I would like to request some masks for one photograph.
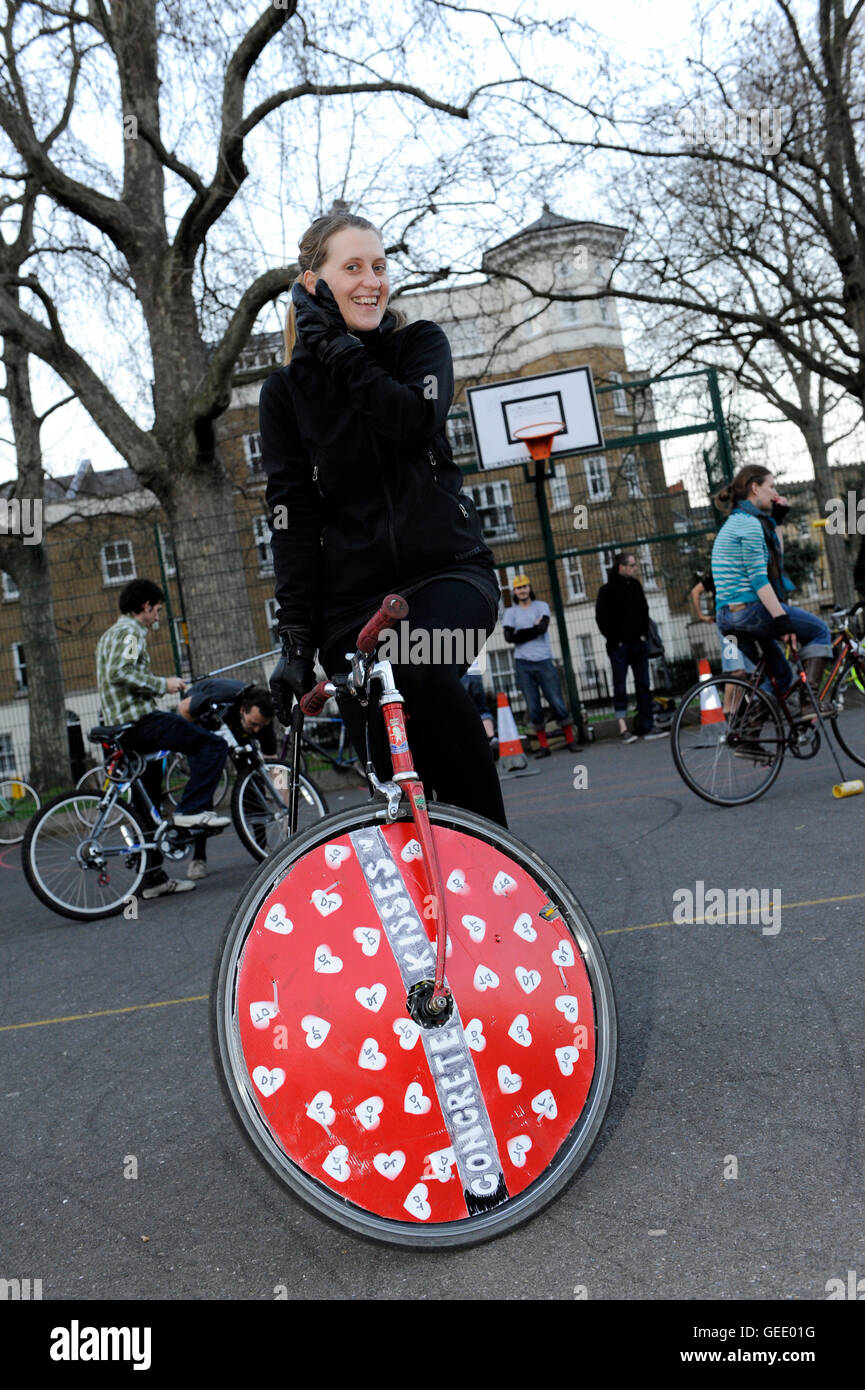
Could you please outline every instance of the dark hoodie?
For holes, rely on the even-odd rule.
[[[649,624],[649,611],[642,586],[636,578],[623,575],[617,569],[610,571],[610,579],[599,591],[596,604],[596,622],[606,640],[608,650],[622,643],[634,645],[647,635]]]

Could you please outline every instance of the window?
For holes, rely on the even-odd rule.
[[[563,464],[559,464],[557,473],[550,479],[550,494],[552,506],[552,510],[556,511],[570,508],[570,495],[568,481]]]
[[[277,615],[279,605],[275,598],[265,600],[265,613],[268,630],[275,644],[278,642]]]
[[[636,548],[636,553],[640,566],[640,576],[644,589],[658,589],[658,584],[651,551],[649,545],[643,544]]]
[[[602,298],[598,301],[600,308],[600,318],[602,323],[607,324],[611,322],[611,312],[609,300],[606,298]]]
[[[628,415],[630,412],[625,391],[622,389],[617,389],[611,393],[613,402],[613,406],[615,414],[623,414]],[[621,387],[623,379],[620,373],[611,372],[609,375],[611,383]]]
[[[274,573],[271,545],[271,533],[268,519],[264,514],[254,518],[253,527],[254,541],[258,559],[258,573],[262,576]]]
[[[188,679],[191,675],[191,665],[190,661],[187,624],[183,618],[173,618],[173,628],[177,652],[181,668],[179,674]]]
[[[471,320],[458,323],[453,322],[447,325],[446,331],[454,357],[469,356],[480,354],[483,350],[483,338],[477,324]]]
[[[586,591],[581,560],[579,556],[566,556],[564,560],[564,568],[569,600],[578,601],[586,598]]]
[[[158,535],[162,561],[166,577],[174,577],[176,573],[176,559],[172,537],[164,527],[158,526]]]
[[[465,487],[464,491],[472,498],[478,512],[484,537],[490,540],[499,540],[518,537],[518,531],[512,501],[510,481],[504,480]]]
[[[609,476],[606,462],[603,456],[592,456],[585,459],[584,464],[588,487],[589,501],[599,501],[609,498],[610,494]]]
[[[243,435],[244,446],[248,470],[251,475],[259,475],[263,473],[261,436],[257,432]]]
[[[488,664],[488,682],[495,692],[505,691],[512,709],[515,704],[522,706],[524,702],[516,677],[515,661],[513,649],[507,649],[486,653]]]
[[[545,325],[542,319],[546,313],[549,306],[539,306],[531,306],[528,311],[529,315],[524,322],[525,335],[530,338],[538,336],[545,331]]]
[[[593,640],[591,636],[584,634],[576,636],[577,657],[581,674],[581,682],[596,686],[598,681],[598,668]]]
[[[20,593],[17,585],[13,577],[4,571],[2,574],[2,596],[4,601],[13,601],[20,599]]]
[[[27,669],[23,646],[20,642],[12,642],[11,647],[13,666],[13,671],[17,694],[26,694],[28,689]]]
[[[135,565],[133,548],[130,542],[122,540],[105,544],[101,549],[101,560],[104,585],[115,585],[124,583],[136,577]]]
[[[255,369],[279,364],[282,355],[280,349],[272,345],[268,346],[260,343],[250,345],[243,349],[238,359],[237,366],[237,371],[249,371]]]
[[[567,324],[574,324],[579,322],[580,314],[580,306],[578,301],[559,301],[558,307],[560,322]]]
[[[643,495],[640,482],[638,466],[635,454],[628,453],[623,459],[621,471],[623,477],[627,483],[629,498],[642,498]]]
[[[613,567],[615,555],[619,553],[615,548],[605,548],[599,554],[599,560],[601,571],[602,582],[607,583],[610,571]]]
[[[473,433],[469,419],[466,415],[453,415],[448,417],[447,424],[447,433],[453,450],[455,454],[474,452],[474,440]]]
[[[16,770],[13,739],[11,734],[3,731],[0,735],[0,776],[7,777],[14,776]]]

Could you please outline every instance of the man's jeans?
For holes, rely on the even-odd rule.
[[[795,679],[793,672],[774,636],[773,620],[761,601],[757,600],[734,612],[726,604],[717,609],[716,620],[722,636],[735,636],[742,650],[753,660],[757,659],[754,639],[760,639],[772,677],[786,690]],[[786,604],[781,604],[790,621],[790,627],[799,641],[801,659],[830,657],[832,652],[830,630],[822,619],[803,610]]]
[[[614,697],[614,711],[617,718],[626,719],[628,707],[626,688],[628,669],[633,671],[636,696],[637,712],[635,724],[635,733],[644,735],[654,730],[654,718],[649,676],[649,664],[646,641],[641,641],[632,644],[622,643],[608,649],[613,675]]]
[[[534,660],[515,658],[515,666],[519,685],[526,700],[528,719],[536,733],[543,730],[544,724],[541,708],[541,691],[545,697],[550,707],[563,726],[572,724],[573,720],[562,697],[559,677],[552,659]]]

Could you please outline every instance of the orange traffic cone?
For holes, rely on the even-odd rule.
[[[701,725],[726,721],[721,701],[716,688],[712,687],[709,691],[700,691]],[[704,682],[712,678],[712,674],[708,659],[699,659],[698,664],[699,681]]]
[[[506,693],[497,692],[497,730],[500,760],[507,771],[527,768],[527,762],[513,715],[510,709]]]

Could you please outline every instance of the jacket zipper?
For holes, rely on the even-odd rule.
[[[437,487],[439,486],[437,470],[437,462],[432,449],[428,448],[426,453],[433,472],[434,483]],[[445,489],[442,489],[456,504],[464,517],[467,521],[469,516],[468,512],[459,499]]]

